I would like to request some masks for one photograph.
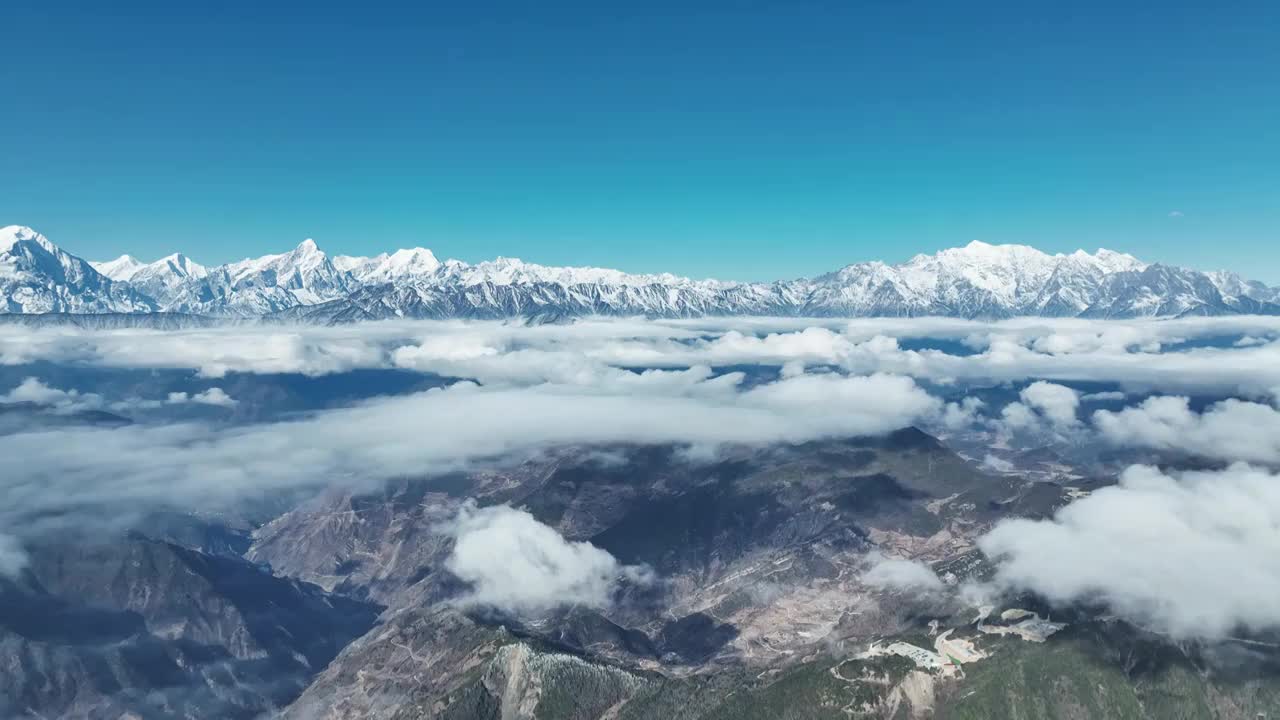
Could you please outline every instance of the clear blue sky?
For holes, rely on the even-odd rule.
[[[412,243],[473,262],[503,254],[552,264],[573,263],[740,279],[799,277],[865,259],[897,260],[975,239],[1032,244],[1053,251],[1108,246],[1157,260],[1240,271],[1271,283],[1280,279],[1280,3],[1032,2],[657,2],[381,3],[194,2],[128,3],[9,0],[0,10],[5,46],[0,67],[0,224],[30,224],[78,255],[102,259],[125,252],[149,259],[180,249],[206,264],[285,249],[310,236],[331,253],[371,253]]]

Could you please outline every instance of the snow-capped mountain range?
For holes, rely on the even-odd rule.
[[[328,256],[309,239],[288,252],[207,268],[178,253],[147,264],[126,255],[110,261],[89,262],[65,252],[29,227],[0,227],[0,313],[177,313],[331,323],[403,317],[436,318],[568,317],[593,314],[680,317],[712,315],[864,316],[937,316],[996,318],[1020,316],[1089,317],[1166,317],[1247,313],[1280,314],[1280,290],[1225,272],[1204,272],[1142,261],[1110,250],[1051,255],[1024,245],[990,245],[978,241],[892,266],[881,262],[857,263],[815,278],[754,284],[692,279],[667,274],[638,275],[591,267],[549,267],[507,258],[473,264],[436,258],[429,249],[413,248],[371,257]]]

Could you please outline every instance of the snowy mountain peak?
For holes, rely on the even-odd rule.
[[[440,262],[429,249],[418,247],[407,249],[400,249],[391,254],[390,258],[393,263],[399,266],[429,266],[433,269],[439,266]]]
[[[147,265],[126,253],[113,260],[107,261],[90,261],[91,265],[99,272],[112,280],[121,281],[128,281],[140,269]]]
[[[179,280],[194,277],[204,277],[208,270],[203,266],[192,261],[181,253],[174,253],[151,263],[144,263],[127,254],[110,261],[91,261],[90,263],[96,270],[112,280],[138,283],[154,278],[163,278],[167,277]]]
[[[975,238],[961,248],[954,248],[950,251],[956,254],[963,254],[971,256],[1000,257],[1007,257],[1023,255],[1045,255],[1040,250],[1029,246],[1018,244],[991,244]]]
[[[340,270],[349,273],[358,280],[365,283],[382,283],[393,282],[398,278],[422,278],[436,272],[443,265],[431,251],[425,248],[418,247],[398,250],[392,253],[382,253],[373,257],[347,256],[337,256],[333,258],[333,265]]]
[[[973,240],[964,246],[941,250],[933,254],[917,254],[907,264],[918,264],[930,262],[962,262],[988,264],[1034,264],[1038,265],[1055,264],[1065,258],[1086,262],[1110,272],[1115,272],[1145,268],[1146,264],[1131,255],[1101,248],[1094,253],[1079,249],[1069,254],[1049,254],[1029,245],[1017,244],[992,244],[979,240]]]
[[[327,256],[316,244],[313,240],[308,238],[300,243],[294,250],[287,255],[299,270],[310,270],[325,266],[332,270],[332,265]]]
[[[0,253],[8,252],[19,242],[30,240],[38,242],[48,243],[47,239],[42,235],[31,228],[26,226],[15,225],[11,225],[0,228]]]
[[[286,274],[291,274],[304,269],[312,269],[322,265],[331,265],[325,253],[321,251],[312,239],[305,239],[293,249],[284,253],[266,255],[256,258],[250,258],[220,266],[228,270],[233,277],[237,277],[269,271]]]
[[[690,279],[670,274],[631,274],[608,268],[545,266],[506,256],[474,264],[437,258],[429,249],[414,247],[368,257],[328,256],[309,238],[287,252],[206,268],[178,252],[147,264],[127,255],[92,264],[65,252],[28,227],[0,227],[0,312],[149,312],[157,310],[208,315],[271,316],[298,321],[340,322],[387,317],[500,318],[519,316],[631,315],[686,317],[713,315],[896,316],[933,315],[972,318],[1032,316],[1099,317],[1149,317],[1241,313],[1280,314],[1280,290],[1227,273],[1209,273],[1140,261],[1130,255],[1104,249],[1050,255],[1027,245],[995,245],[975,240],[964,246],[916,256],[903,263],[863,262],[815,278],[765,283],[735,283]]]
[[[992,244],[979,240],[973,240],[964,246],[940,250],[932,254],[918,254],[899,267],[969,267],[1024,266],[1031,265],[1042,266],[1053,263],[1058,256],[1051,255],[1030,246],[1017,244]]]
[[[173,253],[151,265],[161,265],[168,271],[179,277],[203,277],[207,275],[207,268],[202,265],[191,260],[186,256],[180,253]]]
[[[963,247],[943,250],[932,256],[940,260],[947,258],[990,264],[1042,263],[1053,257],[1033,247],[1017,244],[1006,244],[994,245],[978,240],[974,240]]]
[[[1129,254],[1117,252],[1103,248],[1099,248],[1092,257],[1096,263],[1103,267],[1109,272],[1119,272],[1133,270],[1141,270],[1146,268],[1148,264]]]
[[[455,261],[446,262],[441,273],[442,277],[459,281],[464,285],[490,284],[499,286],[544,285],[557,285],[563,287],[602,285],[621,287],[634,287],[658,285],[684,286],[699,285],[715,286],[730,285],[716,281],[695,281],[668,273],[654,275],[626,273],[615,269],[594,267],[548,266],[526,262],[518,258],[500,256],[492,260],[471,265]]]
[[[28,227],[15,225],[0,228],[0,312],[22,313],[75,312],[95,313],[106,312],[148,312],[157,309],[152,300],[126,283],[118,283],[105,276],[88,262],[62,250],[42,235]]]

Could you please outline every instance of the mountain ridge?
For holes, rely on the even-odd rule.
[[[207,267],[178,252],[148,264],[125,254],[111,261],[89,262],[65,252],[29,227],[0,227],[0,308],[9,313],[177,313],[232,317],[264,317],[307,322],[338,322],[398,318],[485,318],[601,315],[675,317],[750,315],[879,317],[944,316],[978,319],[1030,316],[1116,318],[1238,314],[1280,314],[1280,290],[1226,271],[1207,272],[1140,260],[1130,255],[1105,249],[1049,254],[1027,245],[992,245],[980,241],[913,257],[894,266],[880,261],[857,262],[815,277],[769,282],[738,282],[690,278],[669,274],[633,274],[607,268],[547,266],[504,257],[472,264],[450,259],[441,261],[427,248],[403,249],[370,257],[329,256],[308,238],[290,251]]]

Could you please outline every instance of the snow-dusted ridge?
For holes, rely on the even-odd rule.
[[[127,283],[116,282],[98,272],[87,262],[60,249],[46,238],[27,227],[7,226],[0,229],[0,311],[11,313],[75,312],[80,313],[125,312],[152,312],[159,309],[156,302]]]
[[[1204,272],[1141,261],[1129,255],[1106,250],[1051,255],[1026,245],[992,245],[976,241],[894,265],[877,262],[856,263],[815,278],[762,283],[741,283],[691,279],[670,274],[632,274],[605,268],[544,266],[507,257],[474,264],[439,259],[426,248],[403,249],[370,257],[328,256],[309,238],[290,251],[207,268],[178,253],[147,264],[125,254],[114,260],[90,263],[64,252],[29,227],[0,227],[0,300],[8,313],[81,312],[162,312],[332,322],[399,317],[443,318],[558,317],[592,314],[680,317],[707,315],[906,316],[937,315],[973,318],[1025,316],[1144,317],[1246,313],[1280,314],[1280,290],[1224,272]]]

